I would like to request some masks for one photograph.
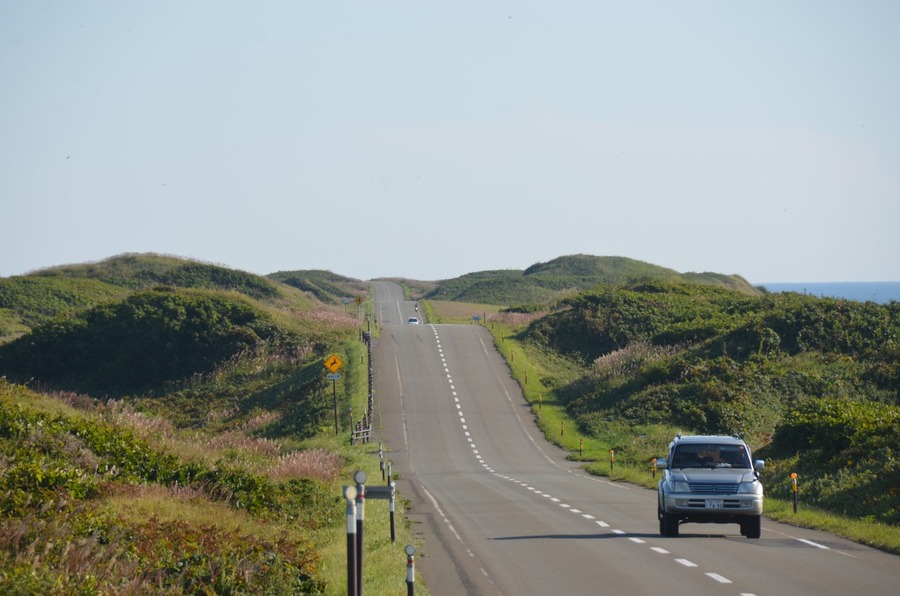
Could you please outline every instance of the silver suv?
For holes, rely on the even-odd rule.
[[[680,523],[739,523],[741,534],[749,538],[759,538],[761,533],[761,516],[763,509],[763,488],[757,473],[764,467],[763,459],[752,462],[750,448],[737,436],[678,436],[669,445],[667,457],[658,459],[656,464],[663,472],[658,485],[658,507],[659,531],[663,536],[672,537],[678,536]]]

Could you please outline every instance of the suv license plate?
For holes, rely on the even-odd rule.
[[[723,499],[706,499],[706,509],[723,509]]]

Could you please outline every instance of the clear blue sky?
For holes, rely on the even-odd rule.
[[[900,1],[810,1],[314,2],[0,0],[0,277],[67,263],[95,261],[126,252],[151,252],[188,257],[256,273],[315,268],[364,279],[386,275],[439,280],[486,269],[519,269],[571,253],[626,256],[683,271],[737,273],[752,281],[900,281]]]

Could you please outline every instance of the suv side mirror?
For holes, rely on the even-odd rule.
[[[657,458],[656,463],[656,467],[661,470],[667,468],[667,459],[665,458]]]
[[[754,460],[754,467],[756,470],[760,470],[764,469],[765,465],[765,461],[760,459],[761,460]]]

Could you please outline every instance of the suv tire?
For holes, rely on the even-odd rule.
[[[661,535],[665,537],[678,537],[679,533],[679,521],[677,517],[661,511],[659,514],[660,521],[659,522],[660,526],[659,530]]]
[[[741,521],[740,525],[741,533],[748,538],[757,539],[761,537],[761,516],[751,516]]]

